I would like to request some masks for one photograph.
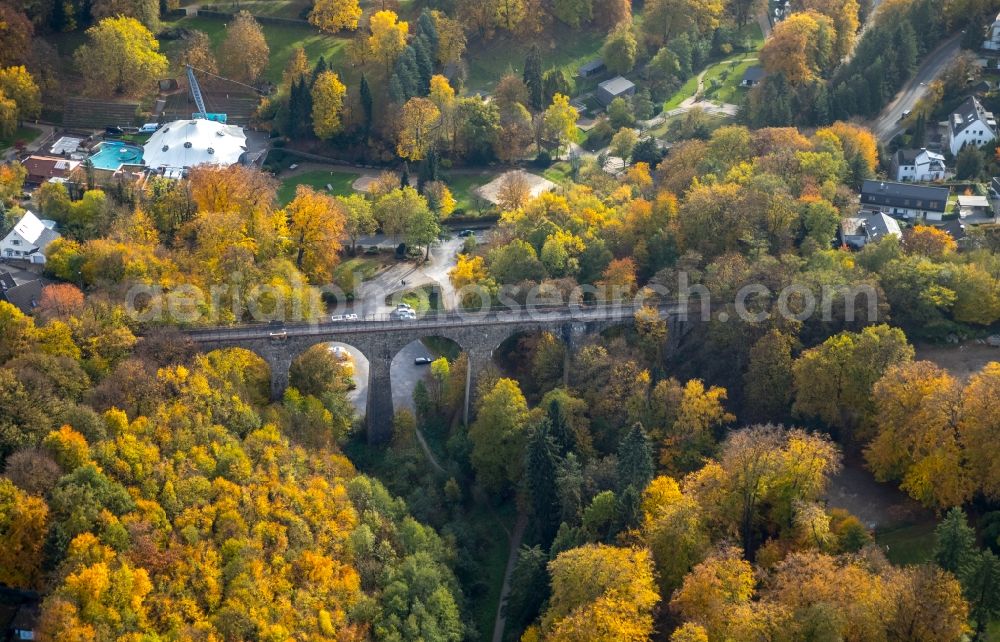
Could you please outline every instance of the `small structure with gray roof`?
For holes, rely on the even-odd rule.
[[[600,102],[606,106],[610,104],[615,98],[628,98],[634,95],[636,90],[635,84],[620,75],[599,84],[597,91],[597,97]]]
[[[933,221],[941,221],[947,208],[950,189],[943,187],[934,187],[870,179],[864,181],[861,193],[861,203],[864,210],[884,212],[896,218],[913,219],[922,218]]]
[[[598,58],[589,61],[580,66],[577,71],[577,76],[584,79],[596,76],[606,70],[605,60]]]
[[[741,80],[740,86],[745,87],[753,87],[760,83],[765,77],[766,73],[763,67],[758,65],[754,65],[747,68]]]

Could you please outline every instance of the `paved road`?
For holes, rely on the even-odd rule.
[[[957,34],[944,42],[927,56],[924,62],[911,79],[871,124],[872,129],[881,142],[888,142],[905,130],[901,120],[904,111],[912,110],[917,103],[927,92],[929,83],[941,76],[959,53],[962,34]]]
[[[434,357],[421,341],[414,341],[398,352],[391,362],[391,381],[394,412],[404,408],[414,410],[413,392],[417,383],[429,369],[428,365],[419,366],[414,364],[414,359],[418,357]]]
[[[444,241],[435,242],[431,248],[429,261],[421,265],[409,262],[401,262],[377,274],[373,279],[366,281],[357,289],[355,307],[360,315],[387,314],[393,310],[396,305],[386,302],[386,297],[423,285],[436,285],[441,293],[441,301],[444,308],[448,310],[455,309],[454,292],[448,273],[457,264],[457,255],[465,240],[457,236]],[[381,236],[368,237],[358,244],[365,246],[376,245],[395,246],[395,243]],[[484,239],[485,231],[476,231],[476,237],[481,243]]]

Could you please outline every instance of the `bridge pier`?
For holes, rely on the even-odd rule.
[[[463,422],[467,428],[470,423],[473,403],[479,374],[483,368],[487,367],[492,357],[492,351],[488,350],[485,351],[466,348],[465,352],[467,356],[467,367],[465,393],[463,412]]]
[[[369,356],[369,367],[368,390],[366,412],[367,441],[372,444],[388,442],[392,438],[394,413],[390,374],[392,355],[387,352]]]
[[[272,401],[280,401],[283,397],[285,391],[289,384],[289,372],[293,357],[282,350],[269,351],[263,355],[265,360],[269,365],[271,377],[271,388],[270,392]]]

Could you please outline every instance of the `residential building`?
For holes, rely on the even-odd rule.
[[[876,212],[880,211],[897,218],[912,219],[922,218],[933,221],[941,221],[947,208],[950,189],[943,187],[932,187],[905,183],[873,180],[864,180],[861,195],[861,203],[864,210]]]
[[[891,168],[891,174],[896,181],[911,182],[926,182],[944,180],[946,171],[944,156],[926,149],[899,149],[893,157]]]
[[[902,237],[900,226],[896,220],[882,212],[862,212],[857,216],[842,219],[840,229],[840,243],[852,249],[859,250],[869,243],[876,242],[888,236]]]
[[[60,234],[54,230],[55,224],[50,221],[43,221],[37,218],[32,212],[28,211],[5,237],[0,242],[0,259],[17,259],[37,264],[42,264],[46,262],[45,249],[53,240],[60,238]]]
[[[53,178],[64,179],[82,163],[78,160],[72,160],[56,156],[30,155],[22,163],[27,171],[25,182],[31,185],[39,185]]]
[[[40,303],[43,289],[49,282],[43,279],[37,279],[17,284],[8,272],[0,272],[0,301],[5,301],[16,307],[24,314],[31,314],[34,309]]]
[[[996,122],[992,113],[985,110],[979,100],[975,96],[970,96],[950,115],[948,123],[949,127],[949,149],[954,156],[966,145],[972,145],[980,147],[996,139]]]
[[[636,90],[635,84],[620,75],[599,84],[597,91],[597,97],[600,102],[606,106],[610,104],[617,97],[628,98],[634,95]]]

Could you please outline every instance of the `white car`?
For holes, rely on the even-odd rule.
[[[335,315],[331,316],[330,320],[331,322],[352,321],[358,321],[359,319],[358,314],[350,313],[352,314]]]

